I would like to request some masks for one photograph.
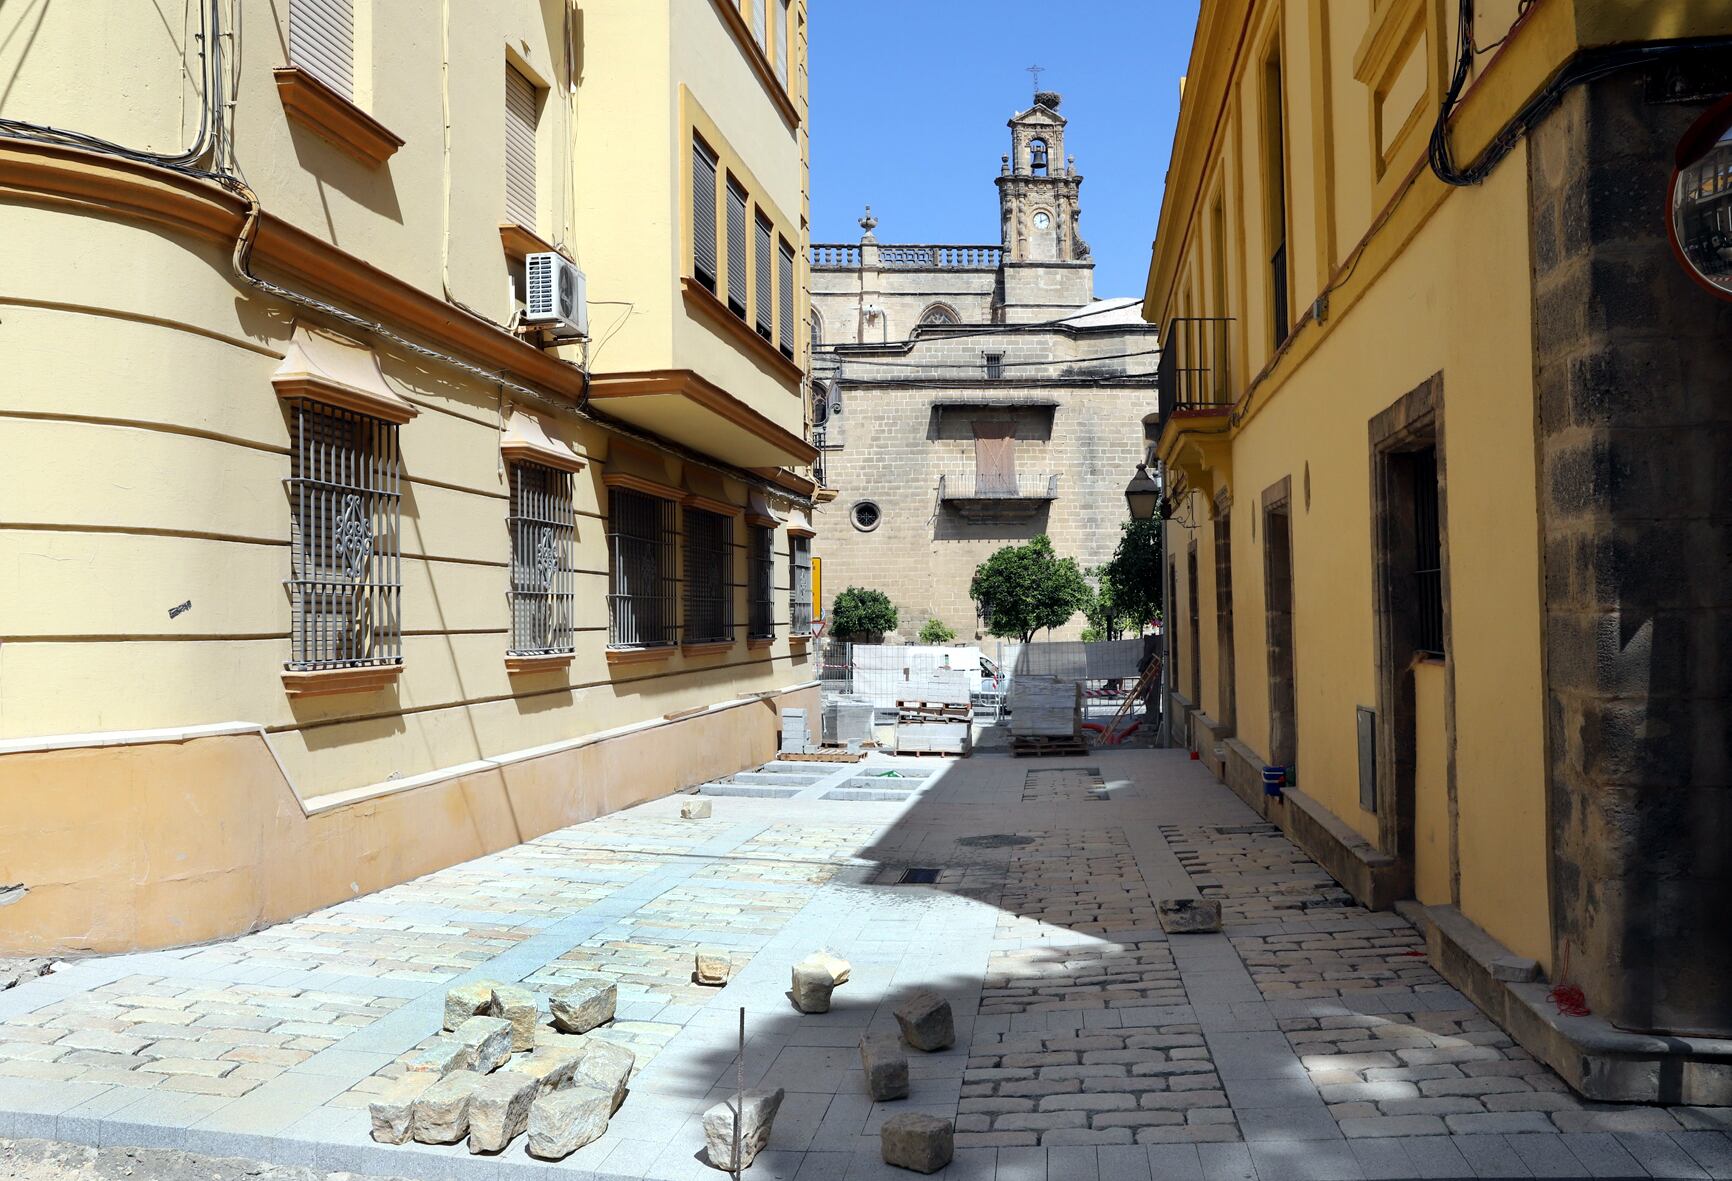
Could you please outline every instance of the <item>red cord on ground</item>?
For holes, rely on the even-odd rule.
[[[1591,1014],[1583,990],[1577,985],[1564,983],[1554,986],[1547,995],[1561,1015],[1576,1016],[1586,1016]]]

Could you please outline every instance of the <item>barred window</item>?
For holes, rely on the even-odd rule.
[[[1001,380],[1003,376],[1003,353],[985,353],[983,356],[985,376],[988,380]]]
[[[774,528],[760,526],[749,526],[749,637],[755,639],[773,638],[775,634],[774,618],[773,556]]]
[[[802,536],[790,536],[790,560],[791,574],[790,595],[791,635],[797,636],[810,635],[813,622],[811,538]]]
[[[777,344],[780,352],[791,361],[794,355],[793,326],[795,257],[793,247],[785,240],[779,240],[777,283],[778,310],[777,317]]]
[[[683,512],[684,643],[722,643],[733,639],[732,527],[733,517],[689,507]]]
[[[677,609],[672,546],[674,505],[671,501],[622,488],[609,489],[608,541],[609,545],[609,647],[640,648],[674,644]]]
[[[291,523],[291,670],[303,671],[402,664],[401,629],[400,477],[397,424],[314,402],[296,399],[290,408],[293,416],[291,470],[288,487]]]
[[[692,176],[691,211],[693,234],[693,277],[713,294],[716,290],[717,279],[716,201],[717,197],[717,156],[708,146],[694,136],[692,155]]]
[[[512,628],[511,655],[529,655],[573,652],[574,644],[575,573],[573,558],[574,518],[571,474],[533,463],[515,461],[511,466],[511,500],[509,524],[511,543],[511,578],[510,601]]]
[[[747,314],[747,299],[748,277],[746,216],[747,196],[730,176],[727,188],[726,230],[727,268],[727,302],[730,309],[743,320]]]

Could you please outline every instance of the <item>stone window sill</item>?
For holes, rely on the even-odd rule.
[[[720,654],[731,651],[734,646],[734,641],[715,641],[697,643],[681,644],[681,654],[688,656],[700,656]]]
[[[403,667],[400,663],[354,668],[341,668],[307,671],[287,670],[282,673],[282,682],[289,697],[306,697],[353,693],[377,692],[392,686],[400,677]]]
[[[405,142],[353,103],[306,71],[293,65],[273,70],[282,105],[289,117],[370,167],[377,168],[392,156]]]
[[[747,643],[749,649],[763,649],[772,646],[775,642],[775,637],[771,636],[763,637],[749,637]]]
[[[618,665],[656,662],[670,659],[676,650],[671,644],[657,647],[630,649],[608,649],[606,653],[607,662],[611,665]]]
[[[573,652],[557,652],[552,653],[509,655],[504,659],[508,675],[527,675],[562,671],[570,666],[574,658]]]

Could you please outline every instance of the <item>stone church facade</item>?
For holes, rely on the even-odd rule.
[[[1089,568],[1109,560],[1126,512],[1122,491],[1145,451],[1145,417],[1153,421],[1157,331],[1140,318],[1140,298],[1093,299],[1093,262],[1080,232],[1080,173],[1064,149],[1065,122],[1056,93],[1040,92],[1033,106],[1010,119],[1011,145],[996,178],[1001,218],[998,244],[880,244],[869,206],[858,244],[814,244],[811,259],[816,423],[823,483],[836,493],[820,524],[825,603],[850,584],[884,591],[900,609],[900,636],[911,639],[927,619],[938,618],[965,638],[984,634],[968,589],[975,567],[997,549],[1047,533],[1058,552]],[[1086,622],[1080,614],[1052,638],[1079,637]]]

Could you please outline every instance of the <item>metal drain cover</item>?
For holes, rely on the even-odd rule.
[[[926,867],[911,867],[902,871],[897,884],[931,884],[937,882],[941,872],[940,868]]]
[[[1002,848],[1024,846],[1034,843],[1035,838],[1017,834],[993,834],[979,836],[960,838],[955,842],[959,845],[974,848]]]

